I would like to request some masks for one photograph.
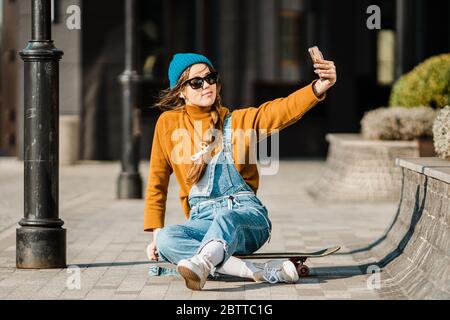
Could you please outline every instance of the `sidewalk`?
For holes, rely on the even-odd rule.
[[[81,289],[70,289],[66,284],[74,274],[65,269],[41,270],[19,270],[15,268],[15,228],[23,213],[23,163],[11,158],[0,158],[0,281],[0,299],[240,299],[370,299],[403,298],[367,288],[367,280],[370,276],[358,267],[372,261],[345,253],[359,248],[363,248],[381,236],[393,218],[397,207],[397,202],[369,204],[365,203],[339,204],[316,203],[306,192],[305,188],[317,181],[323,171],[325,163],[321,161],[286,160],[281,162],[278,175],[261,177],[258,195],[268,208],[273,225],[272,241],[259,251],[303,251],[338,245],[342,246],[340,253],[308,262],[313,276],[301,279],[297,284],[259,284],[236,278],[225,278],[207,282],[204,291],[195,292],[186,288],[182,279],[177,276],[148,277],[148,271],[151,263],[147,261],[144,250],[151,237],[151,233],[142,232],[144,200],[115,200],[116,182],[120,168],[119,162],[87,162],[73,167],[60,167],[60,216],[65,222],[64,226],[67,230],[67,265],[77,265],[81,274]],[[184,218],[178,198],[178,187],[175,179],[171,177],[167,206],[166,224],[182,223]],[[142,162],[141,169],[144,186],[148,172],[148,163]],[[380,273],[382,282],[384,274]]]

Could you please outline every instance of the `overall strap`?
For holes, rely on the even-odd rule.
[[[224,124],[222,141],[222,145],[225,151],[231,151],[231,147],[232,127],[232,117],[230,112],[225,118],[224,120]]]

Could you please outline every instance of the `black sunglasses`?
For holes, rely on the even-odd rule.
[[[219,75],[218,72],[214,72],[210,73],[204,77],[197,77],[187,80],[183,83],[183,87],[187,82],[189,84],[191,88],[195,90],[203,87],[204,82],[205,80],[208,84],[212,85],[217,83],[219,79]]]

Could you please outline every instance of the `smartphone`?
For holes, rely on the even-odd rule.
[[[310,55],[313,63],[315,63],[319,60],[317,59],[323,59],[323,56],[321,52],[317,46],[315,46],[308,49]]]

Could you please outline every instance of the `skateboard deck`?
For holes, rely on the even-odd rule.
[[[327,256],[332,254],[340,250],[340,245],[335,247],[327,248],[323,249],[313,252],[276,252],[256,253],[248,255],[238,255],[235,257],[242,259],[288,259],[293,262],[297,269],[297,271],[300,277],[305,277],[309,275],[309,267],[305,263],[308,258],[319,258]]]

